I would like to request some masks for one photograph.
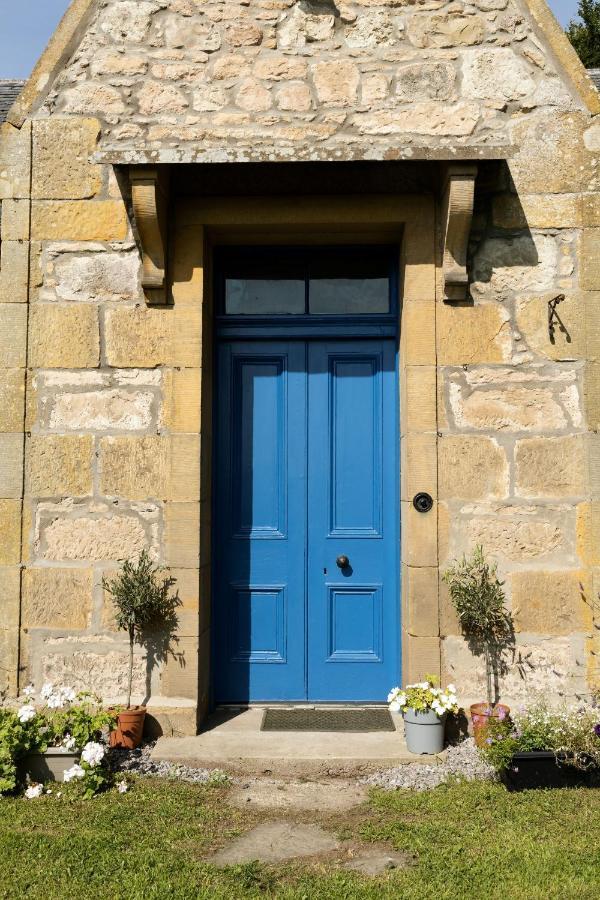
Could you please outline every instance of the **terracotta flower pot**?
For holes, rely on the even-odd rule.
[[[122,711],[118,714],[117,725],[115,729],[110,733],[110,746],[115,748],[128,749],[134,749],[138,747],[141,742],[146,711],[145,707],[136,706]]]
[[[486,729],[491,720],[501,720],[507,718],[511,712],[508,706],[499,703],[492,707],[486,702],[472,704],[470,707],[471,718],[473,727],[473,734],[476,745],[480,747],[484,745]]]

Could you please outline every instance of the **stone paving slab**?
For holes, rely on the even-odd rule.
[[[260,824],[250,831],[233,840],[230,844],[216,853],[209,861],[218,866],[232,865],[251,862],[255,860],[268,863],[274,863],[296,858],[313,856],[337,850],[341,846],[337,839],[316,825],[309,825],[284,822]]]
[[[227,800],[237,807],[268,808],[282,810],[318,810],[332,813],[353,808],[365,802],[368,796],[368,790],[365,786],[340,779],[321,782],[286,781],[266,779],[242,783],[234,787]]]

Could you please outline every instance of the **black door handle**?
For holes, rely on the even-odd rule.
[[[345,555],[341,555],[337,557],[336,562],[337,566],[341,569],[348,568],[350,563],[349,558]]]

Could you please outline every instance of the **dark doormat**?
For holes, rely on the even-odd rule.
[[[330,732],[394,732],[395,728],[392,718],[388,710],[380,708],[350,709],[314,708],[267,708],[261,726],[261,731],[307,731]]]

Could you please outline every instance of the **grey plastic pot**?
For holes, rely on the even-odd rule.
[[[438,754],[444,749],[444,737],[446,717],[446,712],[440,717],[433,710],[421,711],[410,709],[404,713],[404,721],[405,737],[408,751],[414,754]]]
[[[27,774],[32,782],[43,783],[50,781],[63,781],[63,773],[80,760],[80,752],[71,752],[59,747],[47,749],[44,753],[32,752],[27,754],[19,761],[19,773],[23,781]]]

